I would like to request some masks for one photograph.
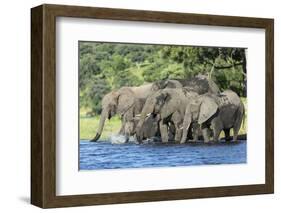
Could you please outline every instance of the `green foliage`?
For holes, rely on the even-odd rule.
[[[239,48],[221,48],[180,46],[162,45],[130,44],[106,43],[84,42],[79,42],[79,77],[80,99],[80,106],[85,107],[95,114],[99,114],[101,110],[101,100],[104,95],[110,91],[125,86],[137,86],[147,82],[152,82],[163,79],[180,79],[192,77],[199,73],[204,74],[208,74],[218,85],[222,90],[230,88],[237,92],[241,96],[246,96],[246,60],[245,49]]]
[[[83,90],[81,90],[80,95],[80,107],[84,107],[91,108],[91,111],[99,114],[101,111],[101,101],[104,95],[110,91],[111,89],[109,85],[107,83],[105,79],[100,77],[101,76],[96,76],[91,80],[89,85]]]

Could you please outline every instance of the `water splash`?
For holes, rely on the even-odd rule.
[[[128,142],[128,138],[126,136],[117,134],[114,134],[110,136],[109,140],[111,144],[123,144]]]
[[[109,139],[110,143],[113,144],[123,144],[128,143],[135,144],[139,144],[139,143],[135,137],[133,136],[128,137],[123,135],[117,134],[112,134]],[[147,144],[151,144],[161,141],[160,139],[156,137],[152,137],[152,138],[144,140],[142,143]]]
[[[139,144],[139,143],[135,137],[133,136],[128,137],[123,135],[117,134],[112,134],[109,138],[109,142],[112,144],[124,144],[128,143],[133,144]],[[141,142],[141,144],[157,144],[162,143],[160,137],[152,137],[147,139],[146,139]]]

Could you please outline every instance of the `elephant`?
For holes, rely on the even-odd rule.
[[[152,93],[157,91],[161,89],[170,88],[182,88],[183,86],[183,84],[178,80],[168,79],[170,80],[160,80],[153,83],[151,89]]]
[[[184,79],[179,79],[178,81],[185,87],[192,91],[194,91],[201,95],[206,93],[217,94],[217,96],[220,92],[219,88],[215,82],[209,77],[205,75],[200,74],[196,75],[196,76],[186,80]]]
[[[199,74],[194,77],[187,79],[162,80],[158,81],[157,81],[152,84],[151,90],[155,92],[159,90],[159,89],[170,88],[178,88],[185,87],[200,94],[210,93],[215,94],[219,94],[220,92],[219,88],[218,87],[214,81],[207,76],[205,75]]]
[[[149,116],[157,117],[159,121],[159,126],[161,137],[162,142],[169,142],[168,125],[171,121],[175,127],[175,141],[180,141],[181,137],[181,131],[182,133],[181,125],[183,121],[183,118],[187,104],[191,98],[198,96],[198,94],[185,88],[167,88],[165,89],[159,90],[147,98],[144,106],[141,113],[140,119],[137,125],[136,130],[136,138],[140,143],[143,139],[142,133],[143,131],[144,122]]]
[[[143,104],[141,100],[146,100],[147,97],[152,94],[157,90],[159,90],[158,86],[154,86],[157,84],[153,84],[149,83],[151,84],[147,84],[137,87],[123,87],[116,91],[113,91],[105,95],[102,100],[102,110],[98,128],[96,135],[91,141],[94,142],[98,140],[102,132],[104,125],[106,119],[109,119],[116,114],[120,115],[122,119],[122,125],[119,134],[129,136],[133,134],[135,128],[136,118],[133,122],[133,117],[138,114],[140,114]],[[163,87],[173,87],[175,83],[178,86],[182,85],[178,81],[168,80],[172,82],[163,84],[160,80],[159,82]]]
[[[241,126],[243,117],[245,112],[244,106],[242,102],[237,94],[231,90],[227,90],[218,95],[210,94],[206,94],[195,97],[192,101],[187,104],[186,107],[183,124],[183,132],[181,140],[181,143],[185,143],[187,138],[187,132],[193,122],[201,126],[204,142],[210,142],[210,129],[212,130],[213,138],[213,142],[218,142],[220,134],[223,129],[225,135],[226,141],[230,141],[230,129],[233,128],[233,141],[237,141],[237,137]]]
[[[184,87],[185,89],[177,91],[192,92],[193,96],[194,95],[209,93],[212,94],[217,95],[221,92],[218,87],[214,81],[210,79],[205,75],[200,74],[192,78],[188,79],[164,80],[153,83],[151,90],[153,90],[155,94],[150,96],[147,100],[144,108],[142,112],[140,121],[136,129],[137,129],[136,134],[138,141],[141,141],[142,139],[141,129],[143,125],[142,123],[144,120],[146,115],[150,113],[155,115],[158,113],[153,109],[153,105],[159,108],[164,107],[162,108],[166,110],[167,107],[163,106],[165,101],[161,102],[157,102],[156,99],[160,100],[165,98],[159,98],[166,96],[161,93],[163,92],[165,95],[165,89],[171,88],[172,89],[179,89]],[[185,107],[188,100],[184,100],[181,106],[177,106],[181,109],[177,110],[176,111],[176,107],[171,110],[169,115],[163,119],[160,119],[159,126],[163,143],[169,141],[169,133],[171,136],[171,132],[175,135],[174,140],[179,142],[181,138],[182,128],[179,128],[182,124],[185,111]],[[198,139],[198,134],[194,134],[193,138]],[[198,127],[195,125],[193,127],[198,133]],[[173,95],[176,95],[172,98],[177,98],[178,93]],[[189,136],[192,137],[191,133],[193,132],[189,131]],[[181,93],[181,98],[185,97]],[[164,91],[158,92],[162,89]]]
[[[210,92],[217,93],[219,92],[218,88],[214,82],[203,75],[198,75],[188,80],[176,79],[178,80],[164,80],[158,81],[154,83],[147,84],[137,87],[123,87],[118,90],[110,92],[103,97],[102,102],[102,110],[98,128],[97,132],[95,136],[91,141],[97,141],[101,135],[104,125],[106,119],[109,119],[116,114],[120,115],[122,119],[122,125],[119,134],[126,135],[128,136],[133,134],[136,125],[132,120],[135,115],[140,113],[141,109],[140,103],[136,100],[141,99],[147,100],[145,99],[157,91],[161,89],[168,88],[180,88],[184,86],[190,89],[197,91],[201,94],[209,91]]]
[[[135,99],[134,106],[123,117],[124,126],[123,133],[127,139],[131,136],[135,134],[136,130],[136,127],[139,121],[140,117],[139,117],[146,100],[147,99],[140,98],[142,99]],[[143,138],[146,139],[151,138],[158,135],[159,128],[158,127],[158,120],[160,120],[156,117],[147,117],[144,122],[144,126],[142,134]]]
[[[159,117],[157,116],[150,116],[146,118],[145,119],[143,124],[143,128],[137,133],[142,136],[140,137],[143,139],[147,139],[156,138],[160,136],[159,127],[158,122],[159,124]],[[140,117],[136,117],[134,120],[135,120],[134,127],[132,132],[133,132],[134,135],[136,132],[137,125],[140,119]]]
[[[122,120],[122,125],[119,134],[124,134],[124,127],[127,121],[132,121],[134,114],[138,114],[141,112],[142,106],[140,106],[141,102],[140,103],[139,99],[146,99],[150,95],[151,91],[152,84],[147,84],[137,87],[123,87],[115,91],[112,91],[105,95],[102,100],[102,110],[101,114],[98,128],[97,132],[95,136],[91,141],[93,142],[99,139],[103,129],[104,125],[106,119],[111,119],[111,117],[117,114],[121,116]]]

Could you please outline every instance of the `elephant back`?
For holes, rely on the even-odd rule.
[[[230,105],[239,106],[241,103],[241,101],[239,97],[234,91],[230,90],[225,90],[225,91],[221,93],[218,100],[219,104],[219,106],[223,106]]]
[[[192,100],[200,95],[198,94],[200,93],[198,93],[194,90],[191,88],[184,87],[183,89],[182,87],[182,91],[184,95],[187,99]]]
[[[148,84],[147,84],[135,87],[129,87],[129,88],[133,93],[136,98],[146,98],[151,94],[152,86],[154,84],[150,83]]]
[[[152,93],[162,89],[169,88],[182,88],[183,86],[179,80],[174,80],[170,79],[172,80],[161,80],[157,81],[152,84],[151,91]]]
[[[216,101],[213,97],[214,96],[207,94],[209,95],[203,95],[197,100],[196,101],[199,108],[198,124],[202,124],[208,120],[214,115],[217,113],[219,107]]]
[[[199,94],[211,93],[212,94],[219,94],[220,92],[220,91],[217,85],[212,79],[205,75],[198,75],[189,79],[183,79],[179,80],[182,85],[186,88],[188,88],[188,89],[198,93]]]

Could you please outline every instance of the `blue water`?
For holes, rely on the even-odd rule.
[[[201,165],[230,164],[239,164],[246,163],[247,158],[246,145],[246,141],[241,141],[237,143],[230,142],[228,143],[223,142],[216,144],[193,143],[185,144],[165,144],[161,143],[153,144],[135,144],[131,143],[121,144],[112,144],[109,142],[90,142],[81,140],[80,143],[80,170],[116,169],[123,168],[138,168],[161,167],[173,167],[178,166]]]

